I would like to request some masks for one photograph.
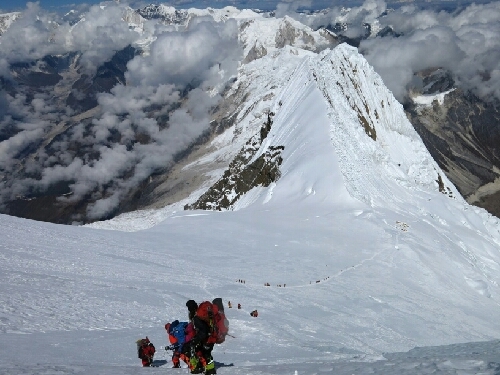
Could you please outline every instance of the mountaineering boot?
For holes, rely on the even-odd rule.
[[[203,372],[203,368],[200,366],[197,367],[189,372],[192,374],[202,374]]]
[[[215,364],[213,360],[211,360],[205,367],[205,375],[215,375],[216,373]]]

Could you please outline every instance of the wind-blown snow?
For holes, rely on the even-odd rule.
[[[138,373],[140,364],[135,352],[135,340],[147,335],[159,350],[155,362],[163,367],[150,373],[179,373],[170,367],[168,354],[159,348],[168,342],[162,325],[169,321],[186,318],[185,301],[192,298],[198,301],[220,297],[234,305],[227,311],[232,337],[213,351],[219,374],[428,374],[497,374],[499,367],[499,300],[500,241],[499,222],[483,210],[468,205],[441,172],[406,119],[402,109],[363,58],[354,49],[344,45],[318,54],[290,47],[241,67],[235,87],[244,81],[252,95],[236,126],[220,136],[214,157],[237,152],[243,139],[259,130],[267,112],[273,111],[273,126],[260,151],[272,146],[284,146],[281,178],[270,187],[254,189],[230,212],[181,211],[182,203],[157,211],[132,213],[107,223],[97,223],[89,227],[70,227],[34,222],[0,215],[0,349],[0,374],[76,373],[117,374]],[[98,228],[140,229],[131,233]],[[221,139],[235,139],[234,144],[223,143]],[[258,308],[258,319],[248,314]]]

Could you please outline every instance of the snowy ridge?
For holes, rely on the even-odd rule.
[[[205,9],[199,9],[191,8],[187,10],[190,14],[201,17],[209,15],[217,22],[222,22],[226,21],[231,18],[237,18],[243,11],[233,6],[228,6],[219,9],[217,8],[213,8],[209,7]]]
[[[319,163],[327,176],[339,174],[333,171],[339,168],[344,180],[334,180],[345,185],[337,189],[331,180],[322,187],[321,200],[336,201],[332,197],[345,188],[352,197],[371,206],[390,206],[396,209],[418,190],[433,192],[441,191],[448,197],[463,202],[455,187],[451,184],[430,155],[405,115],[402,107],[383,84],[382,80],[355,49],[344,44],[316,55],[296,48],[285,48],[273,57],[267,57],[245,67],[240,76],[240,82],[252,82],[246,92],[252,92],[252,99],[247,101],[254,111],[240,111],[262,123],[262,112],[269,111],[274,114],[272,129],[253,161],[271,147],[284,146],[282,171],[284,182],[278,181],[270,190],[279,190],[280,183],[285,186],[289,195],[291,190],[287,169],[297,172],[297,168],[290,168],[287,163],[310,163],[310,167],[315,165],[315,155],[322,160],[336,161],[338,167],[327,166]],[[233,208],[242,208],[254,201],[259,193],[255,191]],[[303,191],[296,194],[319,194],[318,188],[302,186]],[[393,192],[396,188],[404,194],[403,200],[396,203]],[[272,74],[260,73],[265,71],[263,66],[273,66]],[[264,189],[265,201],[269,201],[273,193]],[[256,103],[269,102],[267,109],[258,108]],[[314,121],[302,117],[313,115],[323,120]],[[310,124],[317,124],[322,128],[310,129]],[[338,157],[333,157],[333,150]],[[271,89],[264,91],[265,86]]]
[[[174,25],[173,24],[186,26],[193,17],[204,17],[208,16],[213,18],[217,22],[221,22],[226,21],[231,18],[237,18],[243,11],[232,6],[228,6],[219,9],[210,7],[202,9],[195,8],[181,9],[176,9],[175,7],[162,4],[152,4],[137,10],[137,12],[147,19],[161,19],[166,24]],[[248,10],[243,12],[249,14]],[[255,13],[250,11],[250,15]]]

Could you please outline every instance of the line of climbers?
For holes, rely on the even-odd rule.
[[[257,310],[253,310],[250,314],[252,317],[256,317],[258,316],[258,312]],[[231,308],[232,308],[232,305],[230,301],[228,301],[228,307]],[[239,309],[241,309],[241,305],[239,302],[237,305],[238,310]]]
[[[215,344],[222,344],[225,340],[226,335],[228,334],[229,322],[225,316],[221,298],[216,298],[212,302],[204,301],[198,305],[193,299],[186,302],[186,306],[188,309],[188,322],[181,322],[177,320],[170,323],[165,324],[165,328],[168,334],[171,345],[164,349],[173,351],[172,360],[174,368],[181,368],[180,361],[184,361],[189,367],[191,374],[198,374],[203,373],[207,375],[216,374],[215,363],[212,356],[212,351]]]

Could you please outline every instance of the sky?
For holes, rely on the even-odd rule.
[[[273,74],[264,74],[259,61],[245,65],[241,73],[249,78],[247,90],[255,95],[251,107],[237,124],[216,137],[210,153],[186,166],[186,172],[235,154],[259,130],[268,110],[275,112],[269,135],[263,140],[259,153],[282,145],[281,177],[268,187],[256,187],[240,199],[229,211],[184,211],[184,205],[196,199],[203,191],[162,209],[131,212],[109,221],[83,226],[63,226],[0,215],[0,374],[134,374],[141,370],[134,341],[147,335],[159,350],[154,361],[160,368],[147,369],[152,374],[172,373],[169,354],[161,348],[168,343],[163,324],[188,317],[185,303],[189,298],[199,302],[219,297],[234,306],[226,309],[231,336],[213,352],[219,375],[288,375],[351,374],[418,375],[433,373],[471,375],[497,373],[499,364],[500,312],[500,220],[480,208],[468,205],[444,176],[407,119],[402,108],[367,61],[352,47],[342,45],[318,54],[289,47],[263,58],[263,62],[274,65]],[[376,130],[376,140],[360,125],[360,115]],[[222,176],[224,170],[208,170],[212,182]],[[260,313],[256,319],[249,315],[255,308]],[[446,194],[439,190],[440,175]]]
[[[213,0],[192,0],[156,1],[142,1],[130,1],[131,7],[138,8],[144,5],[155,3],[160,3],[167,4],[181,8],[199,7],[202,8],[210,7],[219,8],[230,5],[241,7],[253,8],[257,7],[268,10],[273,10],[280,1],[274,0]],[[85,4],[90,5],[95,5],[102,2],[99,0],[82,0],[78,1],[72,0],[40,0],[39,3],[42,8],[54,11],[67,11],[76,6],[81,6]],[[16,10],[21,10],[26,7],[27,1],[0,0],[0,9],[9,11]],[[311,2],[313,7],[322,7],[325,5],[329,5],[330,1],[323,0]]]
[[[294,2],[292,1],[266,0],[180,0],[164,1],[130,0],[128,3],[134,8],[138,8],[148,4],[156,4],[161,3],[185,9],[190,7],[201,8],[211,7],[218,8],[230,5],[242,8],[269,10],[274,10],[279,3],[284,2]],[[65,12],[70,10],[75,7],[100,4],[101,0],[38,0],[40,6],[45,9],[57,12]],[[305,9],[323,9],[339,5],[356,6],[362,5],[363,1],[359,0],[300,0],[295,2],[300,4]],[[28,1],[22,0],[0,0],[0,10],[7,11],[20,11],[26,8]],[[425,1],[419,3],[429,6],[436,4],[444,7],[462,5],[472,3],[472,1],[442,0],[434,0],[433,2]],[[489,0],[480,0],[473,3],[483,3],[490,2]],[[392,2],[397,6],[397,2]]]

